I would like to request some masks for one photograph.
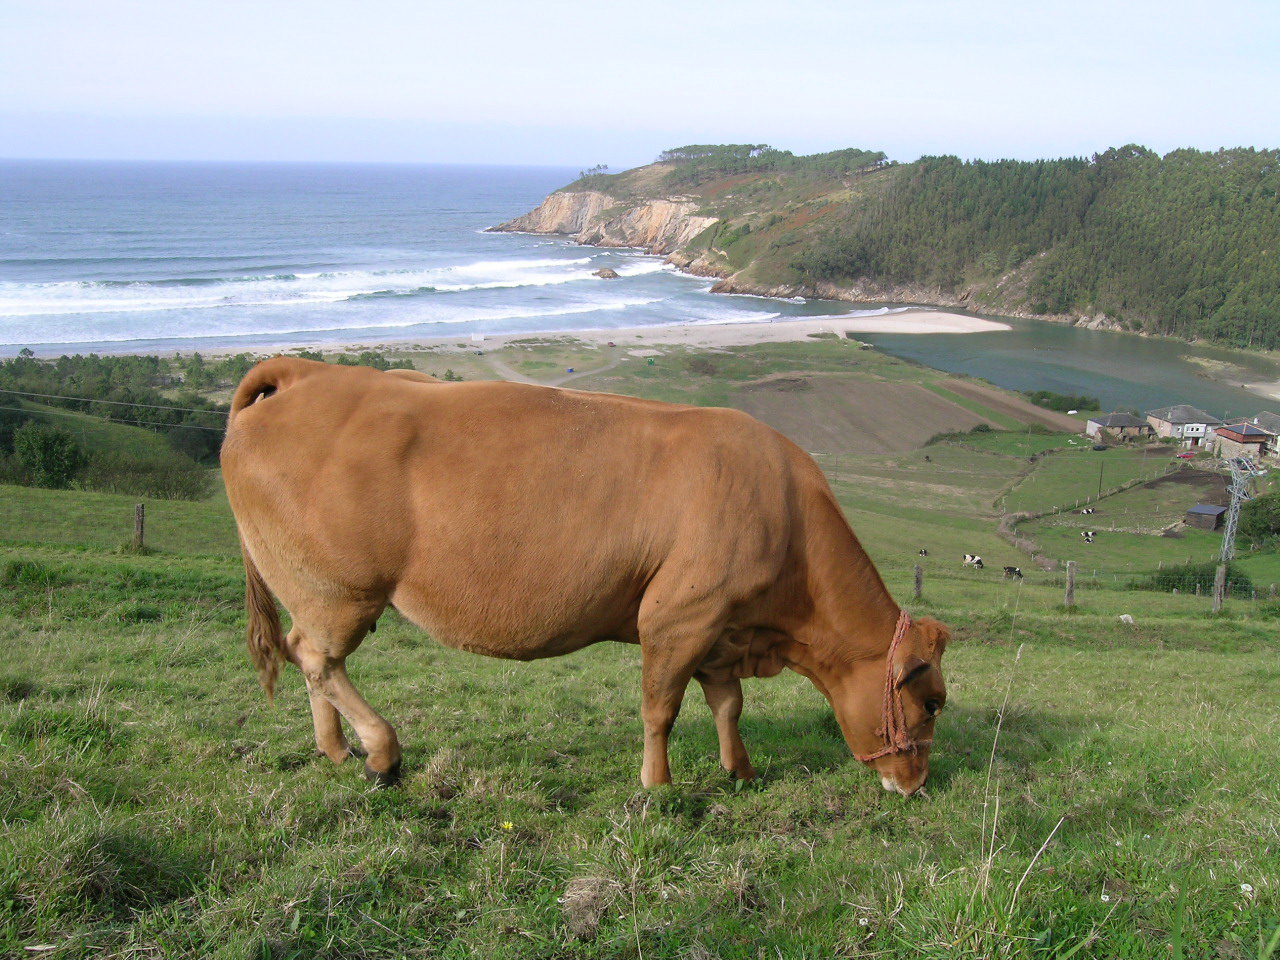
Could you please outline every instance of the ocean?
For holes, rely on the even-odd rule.
[[[790,302],[709,294],[710,281],[686,276],[637,251],[584,248],[562,239],[482,232],[535,207],[548,193],[577,176],[571,169],[418,165],[0,161],[0,355],[13,355],[25,346],[40,355],[206,349],[260,349],[267,345],[369,343],[487,334],[604,329],[671,324],[744,322],[851,312],[847,304]],[[621,277],[605,281],[592,274],[607,266]]]
[[[421,165],[0,161],[0,357],[28,348],[41,355],[212,350],[264,352],[269,346],[375,344],[481,335],[611,329],[687,323],[742,323],[801,317],[880,314],[903,308],[822,301],[799,302],[710,294],[711,281],[684,275],[639,251],[581,247],[559,237],[484,233],[484,229],[526,212],[577,175],[576,169]],[[1006,388],[1099,396],[1105,408],[1146,408],[1190,402],[1222,417],[1279,406],[1239,387],[1239,381],[1280,380],[1280,370],[1270,358],[1036,321],[1009,320],[1011,331],[974,334],[856,334],[885,351],[949,371],[980,376]],[[1237,382],[1206,374],[1205,359],[1231,366]],[[592,274],[607,266],[621,277],[605,281]]]

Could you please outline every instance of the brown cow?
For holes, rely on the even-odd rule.
[[[925,783],[935,717],[946,699],[940,661],[949,633],[934,619],[911,620],[893,601],[812,459],[778,432],[743,413],[513,383],[441,383],[421,374],[335,366],[294,358],[274,358],[253,368],[237,389],[221,458],[228,493],[239,526],[247,572],[249,647],[269,695],[283,657],[306,676],[319,750],[339,764],[351,753],[339,716],[347,718],[367,752],[366,773],[379,784],[397,780],[402,754],[395,731],[355,690],[343,665],[389,604],[445,644],[490,656],[524,660],[562,655],[605,639],[641,645],[644,786],[670,782],[667,739],[690,678],[698,678],[715,719],[723,766],[741,778],[755,775],[738,730],[743,677],[769,677],[787,666],[808,677],[828,697],[854,756],[877,769],[886,788],[911,795]],[[292,615],[293,628],[283,637],[272,592]]]

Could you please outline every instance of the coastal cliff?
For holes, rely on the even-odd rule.
[[[521,232],[569,236],[577,243],[605,247],[631,247],[644,249],[647,253],[661,255],[672,254],[686,247],[694,238],[716,222],[717,217],[697,215],[699,203],[688,197],[655,198],[627,204],[599,191],[557,191],[528,214],[493,228],[494,232]]]
[[[945,306],[990,313],[1260,347],[1280,347],[1280,249],[1273,241],[1280,228],[1280,151],[1241,149],[1205,153],[1183,149],[1162,157],[1133,144],[1084,159],[983,162],[936,156],[896,165],[879,153],[853,149],[802,157],[761,145],[700,145],[666,151],[655,163],[613,176],[595,169],[549,197],[531,213],[492,229],[562,235],[583,244],[644,249],[690,273],[715,279],[714,292]]]
[[[923,284],[884,284],[865,279],[851,283],[781,278],[766,263],[750,261],[744,269],[735,269],[727,251],[713,244],[726,231],[718,231],[722,218],[705,211],[703,200],[690,196],[676,196],[620,199],[600,191],[566,189],[549,195],[537,208],[522,216],[489,229],[493,232],[515,232],[563,236],[583,245],[642,249],[648,254],[666,256],[666,261],[686,273],[716,279],[711,292],[781,298],[827,299],[860,302],[928,304],[964,308],[970,307],[968,290],[958,293]]]

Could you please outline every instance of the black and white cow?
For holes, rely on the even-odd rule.
[[[1082,515],[1090,515],[1096,513],[1096,508],[1092,507],[1087,507],[1080,510],[1079,513]]]
[[[963,565],[967,565],[972,566],[978,569],[984,569],[984,564],[982,558],[977,555],[965,554],[964,556]]]
[[[1085,543],[1093,543],[1096,536],[1096,531],[1091,530],[1081,531],[1081,535]]]
[[[918,552],[918,556],[923,557],[928,557],[928,550],[922,547]]]
[[[1017,566],[1005,566],[1003,569],[1003,576],[1006,578],[1023,579],[1022,571]]]

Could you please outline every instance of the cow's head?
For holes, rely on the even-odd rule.
[[[855,659],[805,670],[830,700],[846,740],[854,755],[879,773],[884,787],[909,796],[917,792],[928,778],[930,753],[936,717],[946,702],[946,689],[939,663],[950,635],[946,626],[930,617],[911,621],[900,641],[891,650],[892,658]],[[890,722],[886,712],[897,713],[896,719]]]

